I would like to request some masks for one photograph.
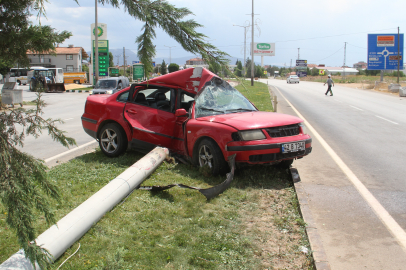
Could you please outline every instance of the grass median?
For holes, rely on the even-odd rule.
[[[299,214],[296,197],[288,170],[282,170],[272,166],[251,166],[237,170],[231,186],[221,195],[209,201],[196,190],[176,188],[161,192],[155,192],[136,190],[98,222],[53,265],[54,270],[67,258],[76,251],[79,242],[82,246],[77,253],[65,263],[61,269],[312,269],[312,259],[304,229],[304,223]],[[106,158],[99,149],[95,152],[84,155],[69,162],[52,168],[49,172],[49,177],[58,184],[62,197],[62,203],[55,204],[56,218],[59,220],[143,156],[135,152],[129,152],[117,158]],[[162,185],[178,183],[205,188],[221,183],[226,177],[208,177],[203,175],[193,166],[165,161],[142,185]],[[0,249],[0,260],[3,261],[19,249],[13,232],[5,228],[5,214],[0,205],[0,228],[1,232]],[[267,86],[256,83],[254,88],[241,91],[259,107],[265,106],[262,110],[271,110],[267,104],[269,97]],[[37,220],[38,233],[47,228],[42,217]]]

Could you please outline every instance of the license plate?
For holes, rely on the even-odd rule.
[[[305,142],[303,141],[299,142],[297,142],[282,144],[282,153],[296,152],[305,150]]]

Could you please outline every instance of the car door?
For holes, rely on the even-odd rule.
[[[132,128],[132,146],[141,150],[149,150],[156,146],[166,147],[173,150],[172,143],[174,134],[176,119],[174,111],[175,107],[175,89],[158,87],[150,85],[150,86],[136,89],[132,99],[126,103],[124,110],[124,117],[130,124]],[[161,103],[167,104],[169,106],[157,106]],[[162,94],[165,95],[165,99],[162,99]]]

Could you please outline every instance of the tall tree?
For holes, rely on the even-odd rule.
[[[40,9],[34,0],[20,0],[18,1],[0,1],[0,73],[4,75],[14,66],[17,64],[22,67],[29,66],[29,60],[27,56],[27,51],[29,50],[40,53],[45,52],[53,52],[55,49],[55,44],[60,43],[71,36],[71,33],[66,31],[59,33],[49,26],[36,25],[32,25],[29,20],[30,12],[30,8],[33,6]]]
[[[242,64],[241,61],[237,61],[237,65],[235,73],[236,76],[241,77],[243,72]]]
[[[15,231],[20,245],[32,263],[37,262],[42,269],[47,269],[49,264],[48,253],[32,241],[37,237],[34,227],[34,222],[38,214],[43,214],[48,224],[55,222],[50,200],[59,198],[57,188],[47,176],[47,167],[39,160],[21,151],[16,147],[23,146],[24,137],[31,135],[37,138],[45,129],[57,141],[66,146],[75,144],[74,139],[65,136],[64,132],[58,129],[56,125],[61,120],[44,119],[42,110],[45,105],[39,92],[36,101],[36,108],[28,110],[22,109],[8,111],[3,109],[0,113],[0,200],[7,213],[6,224]],[[41,3],[30,0],[20,0],[18,1],[0,1],[0,73],[5,74],[17,63],[20,67],[29,66],[29,60],[27,56],[27,51],[52,53],[55,49],[55,44],[61,43],[72,34],[66,31],[59,33],[49,26],[33,25],[29,22],[30,10],[33,8],[41,11]]]
[[[164,59],[161,65],[160,71],[161,75],[163,75],[167,74],[167,67],[165,62]]]
[[[168,66],[168,70],[170,74],[171,73],[179,70],[179,65],[176,64],[176,63],[172,63]]]
[[[113,59],[114,59],[112,52],[109,52],[109,67],[115,67]]]

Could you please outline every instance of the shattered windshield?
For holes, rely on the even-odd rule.
[[[96,83],[95,88],[98,89],[115,89],[116,87],[116,85],[117,81],[115,80],[100,80]]]
[[[241,93],[232,87],[224,81],[218,78],[214,78],[214,79],[207,83],[202,91],[196,99],[195,106],[195,110],[196,118],[214,115],[234,113],[241,112],[254,111],[258,111]]]

